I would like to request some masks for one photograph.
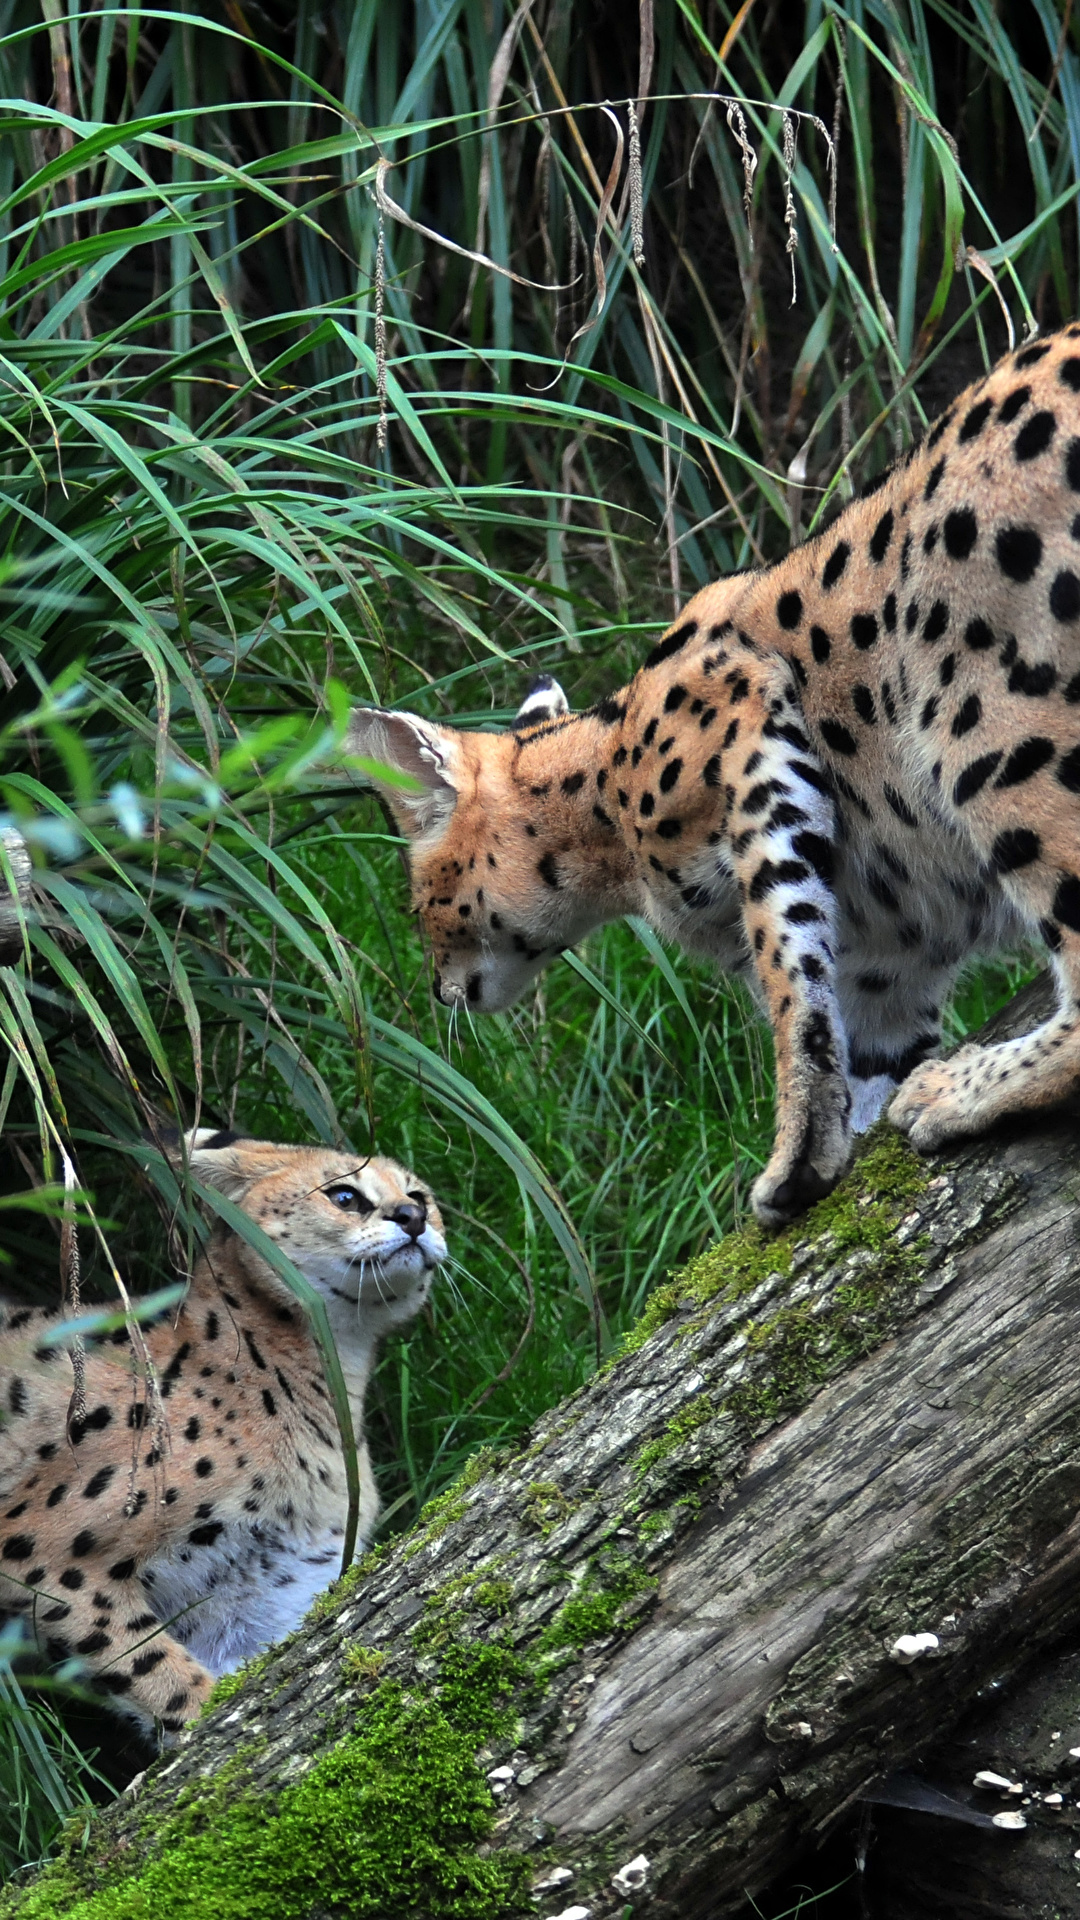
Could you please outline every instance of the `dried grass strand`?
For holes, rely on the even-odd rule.
[[[463,246],[411,217],[386,191],[385,178],[395,163],[381,157],[376,166],[374,190],[378,207],[382,214],[445,250],[466,258],[522,287],[541,292],[554,292],[568,290],[562,285],[535,281],[499,264],[488,255]]]
[[[629,100],[627,104],[628,118],[628,162],[631,246],[634,263],[640,270],[645,264],[645,256],[643,228],[643,190],[640,131],[634,100]]]
[[[752,216],[752,201],[754,182],[758,166],[757,155],[748,137],[746,120],[741,103],[736,98],[727,102],[726,122],[739,147],[743,171],[743,205],[747,226],[750,252],[754,247]]]
[[[78,1318],[82,1311],[80,1258],[75,1208],[75,1194],[78,1184],[74,1166],[65,1148],[60,1145],[65,1193],[60,1232],[60,1262],[63,1303],[70,1307],[72,1318]],[[68,1407],[66,1429],[69,1445],[75,1445],[74,1426],[86,1420],[86,1379],[85,1348],[81,1335],[76,1335],[71,1342],[70,1353],[73,1377],[73,1388]]]
[[[386,450],[388,437],[387,368],[387,334],[385,314],[386,275],[384,215],[380,206],[378,212],[375,283],[374,345],[376,362],[376,382],[378,409],[376,440],[379,451]]]
[[[785,111],[783,118],[783,152],[785,205],[784,220],[787,235],[785,251],[790,261],[792,286],[791,305],[795,306],[797,299],[797,287],[795,262],[799,241],[796,209],[792,184],[796,153],[796,136],[793,116]]]

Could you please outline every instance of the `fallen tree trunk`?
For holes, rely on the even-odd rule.
[[[734,1235],[654,1297],[632,1350],[541,1423],[519,1450],[479,1461],[410,1537],[381,1550],[327,1596],[303,1630],[269,1656],[128,1799],[96,1819],[87,1851],[77,1845],[0,1914],[99,1917],[399,1915],[646,1914],[660,1920],[734,1915],[868,1789],[954,1727],[970,1704],[1080,1622],[1080,1375],[1071,1352],[1080,1309],[1080,1140],[1060,1116],[921,1162],[887,1128],[877,1129],[844,1186],[782,1236]],[[1042,986],[1023,995],[997,1033],[1032,1025],[1046,997]]]

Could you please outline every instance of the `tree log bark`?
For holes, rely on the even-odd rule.
[[[639,1915],[675,1920],[735,1915],[884,1778],[951,1732],[967,1710],[1080,1625],[1080,1377],[1072,1352],[1080,1311],[1080,1143],[1073,1120],[1059,1114],[920,1162],[886,1127],[877,1130],[844,1186],[773,1242],[753,1227],[694,1264],[652,1302],[641,1342],[543,1420],[519,1449],[482,1460],[409,1536],[376,1553],[152,1771],[137,1793],[98,1817],[87,1853],[76,1845],[0,1915],[255,1914],[276,1874],[279,1914],[396,1916]],[[993,1027],[995,1039],[1041,1019],[1048,988],[1036,982]],[[230,1861],[229,1906],[207,1886],[209,1840]],[[422,1861],[390,1830],[390,1803],[424,1836]],[[457,1786],[431,1770],[457,1740]]]

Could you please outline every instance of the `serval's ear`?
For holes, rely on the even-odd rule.
[[[345,752],[363,763],[356,771],[386,799],[401,831],[412,839],[445,827],[458,800],[454,774],[460,751],[454,733],[408,713],[363,708],[352,711],[344,743]]]
[[[531,682],[525,698],[512,724],[514,731],[526,729],[570,711],[566,694],[558,682],[550,675],[540,675]]]
[[[201,1127],[189,1130],[183,1137],[176,1132],[163,1140],[164,1151],[175,1171],[181,1173],[185,1146],[188,1166],[194,1178],[206,1186],[213,1187],[235,1202],[240,1202],[255,1180],[270,1171],[275,1157],[280,1160],[283,1156],[281,1151],[236,1130]]]

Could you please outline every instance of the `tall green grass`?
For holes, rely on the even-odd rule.
[[[349,701],[371,699],[486,726],[504,724],[537,667],[557,671],[577,705],[624,678],[676,600],[719,572],[775,557],[920,432],[925,416],[1007,343],[993,276],[1018,328],[1072,312],[1077,269],[1078,41],[1051,3],[809,2],[797,47],[789,9],[752,9],[736,32],[727,5],[657,0],[651,48],[630,9],[541,0],[527,14],[487,0],[345,0],[207,9],[6,2],[0,8],[0,809],[32,848],[35,886],[21,941],[0,959],[0,1192],[61,1181],[67,1154],[92,1201],[80,1232],[89,1292],[110,1293],[113,1265],[142,1291],[171,1279],[197,1227],[141,1138],[166,1119],[230,1121],[279,1138],[349,1139],[414,1163],[444,1201],[455,1261],[426,1323],[387,1353],[370,1410],[391,1525],[409,1519],[479,1441],[506,1438],[585,1377],[657,1278],[733,1223],[770,1138],[770,1065],[761,1029],[736,991],[632,925],[608,929],[509,1016],[448,1026],[405,907],[402,859],[374,803],[329,771]],[[40,1211],[0,1210],[4,1288],[56,1299],[59,1241]],[[641,119],[644,265],[634,260],[626,169],[601,220],[601,194],[631,97]],[[387,345],[383,446],[376,320],[381,178]],[[957,1028],[977,1020],[1016,975],[998,970],[958,1001]],[[758,165],[750,188],[718,92],[737,97]],[[834,244],[826,136],[838,132]],[[785,111],[801,117],[787,191]]]

